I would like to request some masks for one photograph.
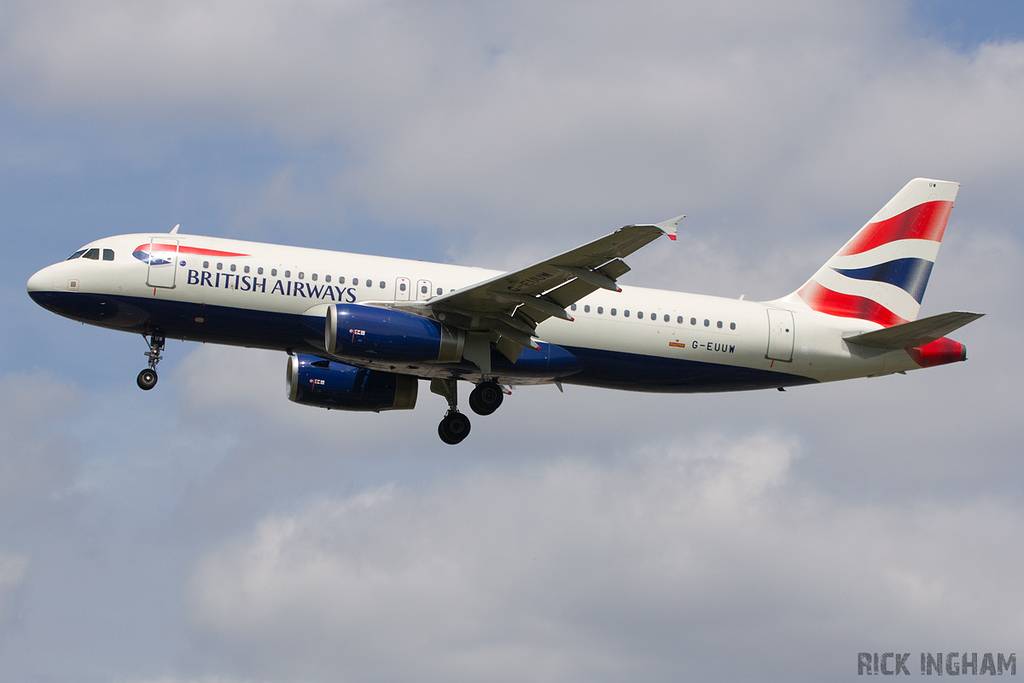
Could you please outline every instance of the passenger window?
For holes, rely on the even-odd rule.
[[[664,322],[666,323],[670,322],[670,316],[667,314],[665,314],[664,317]]]
[[[585,305],[584,308],[584,312],[589,313],[590,313],[591,308],[590,305]]]
[[[723,323],[722,321],[718,321],[717,323],[717,327],[718,329],[722,329],[723,327]]]
[[[289,278],[291,277],[291,273],[290,270],[285,270],[284,275],[285,278]]]
[[[223,264],[220,262],[219,261],[216,265],[216,269],[219,271],[223,269]]]
[[[326,283],[330,283],[331,281],[331,277],[328,273],[328,275],[325,275],[325,281]]]
[[[258,267],[257,270],[257,274],[259,275],[263,275],[264,271],[263,267]]]
[[[275,269],[271,269],[271,276],[276,277],[278,272],[276,268]]]
[[[86,251],[82,258],[93,260],[99,260],[99,248],[94,248]]]
[[[422,285],[424,286],[421,286],[421,293],[423,294],[427,294],[428,292],[428,288],[426,285]]]
[[[405,292],[407,288],[406,284],[404,283],[400,283],[399,288],[399,289],[401,292]]]
[[[204,261],[203,263],[203,267],[204,269],[208,269],[209,267],[209,263],[208,261]]]
[[[736,329],[736,325],[733,321],[733,323],[730,323],[730,328],[731,330],[735,330]]]
[[[643,319],[644,317],[644,315],[642,311],[638,311],[637,316],[638,319]],[[628,313],[627,314],[628,316]]]
[[[345,277],[343,276],[339,276],[338,279],[338,283],[341,284],[345,284]],[[355,281],[354,284],[357,284],[357,281]]]
[[[610,311],[610,315],[615,316],[617,312],[616,308],[611,308]]]
[[[311,278],[313,281],[317,281],[318,277],[319,276],[315,273],[313,273],[311,277]]]
[[[575,311],[577,310],[577,306],[576,304],[572,304],[570,307],[570,310]]]
[[[379,288],[384,289],[386,285],[385,282],[386,281],[381,280],[379,283]]]
[[[705,327],[709,327],[710,325],[710,321],[709,319],[705,319],[704,321],[704,325]]]
[[[603,314],[603,307],[599,307],[601,306],[597,307],[597,313],[599,314]]]
[[[86,250],[82,249],[77,251],[67,258],[66,260],[71,260],[79,258],[84,254]]]
[[[247,274],[250,272],[250,267],[247,265],[243,267],[243,271],[246,275]]]
[[[104,261],[114,261],[114,251],[110,249],[104,249],[102,257]]]
[[[436,291],[437,295],[441,295],[443,293],[443,289],[440,287],[438,287]]]
[[[366,286],[368,287],[372,287],[373,286],[372,282],[373,281],[368,279],[366,282]]]
[[[232,263],[231,265],[230,263],[230,270],[231,272],[235,272],[236,270],[236,264]]]
[[[697,324],[697,320],[695,317],[691,317],[690,322],[691,325],[695,325]]]
[[[677,324],[683,324],[684,320],[682,316],[678,316],[677,319]]]
[[[298,274],[298,278],[299,280],[303,280],[304,278],[304,272],[301,272],[301,270]]]
[[[627,319],[630,315],[630,311],[627,309],[623,311],[624,317],[627,317]]]
[[[359,279],[357,278],[353,278],[352,282],[353,286],[357,286],[359,282]]]

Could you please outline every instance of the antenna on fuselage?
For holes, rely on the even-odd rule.
[[[180,224],[177,224],[170,232],[169,234],[177,234],[179,227],[180,229]]]

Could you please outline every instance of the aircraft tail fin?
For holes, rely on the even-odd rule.
[[[911,181],[898,193],[802,286],[783,300],[831,315],[870,321],[888,327],[916,320],[924,293],[959,186],[956,182],[919,178]]]

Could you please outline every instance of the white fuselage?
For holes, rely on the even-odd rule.
[[[29,281],[29,291],[38,302],[62,315],[111,328],[148,334],[159,331],[169,337],[315,353],[324,349],[285,328],[283,321],[322,316],[327,305],[345,303],[384,305],[398,301],[422,301],[500,275],[494,270],[190,235],[146,233],[103,238],[83,248],[98,250],[98,258],[80,257],[44,268]],[[880,328],[871,322],[828,315],[780,301],[764,303],[637,287],[623,287],[620,293],[599,289],[571,307],[572,322],[551,318],[538,326],[537,338],[581,356],[588,367],[577,376],[543,379],[649,391],[708,391],[771,387],[879,375],[919,368],[904,349],[871,351],[849,346],[843,337]],[[173,264],[147,263],[150,251],[159,243],[177,245]],[[438,365],[391,365],[393,372],[429,377],[441,375]],[[678,380],[661,383],[651,380],[670,364]],[[516,381],[513,372],[507,383],[532,383],[537,380]],[[104,250],[113,256],[104,261]]]

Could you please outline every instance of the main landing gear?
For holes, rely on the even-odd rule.
[[[471,427],[469,418],[457,409],[457,384],[455,379],[432,379],[431,384],[431,391],[444,397],[448,402],[449,408],[438,427],[438,434],[445,443],[453,445],[459,443],[467,437]],[[503,402],[503,391],[497,382],[489,380],[481,383],[470,394],[469,401],[471,409],[479,415],[488,415],[494,412]]]
[[[154,334],[146,341],[150,349],[145,354],[149,359],[149,367],[141,371],[137,378],[137,383],[140,388],[147,391],[153,388],[159,379],[156,370],[157,365],[162,358],[162,351],[165,344],[165,340],[164,336],[158,334]]]
[[[447,400],[449,408],[438,427],[438,434],[445,443],[453,445],[458,444],[468,436],[471,427],[469,419],[457,409],[457,383],[455,379],[433,378],[430,385],[431,392],[442,396]]]
[[[476,388],[470,393],[469,402],[472,411],[480,415],[489,415],[496,411],[503,401],[503,393],[499,384],[494,381],[484,381],[476,386]]]
[[[438,433],[440,437],[445,443],[453,445],[458,444],[467,437],[471,429],[471,425],[468,417],[454,408],[450,408],[440,423],[438,429]]]

